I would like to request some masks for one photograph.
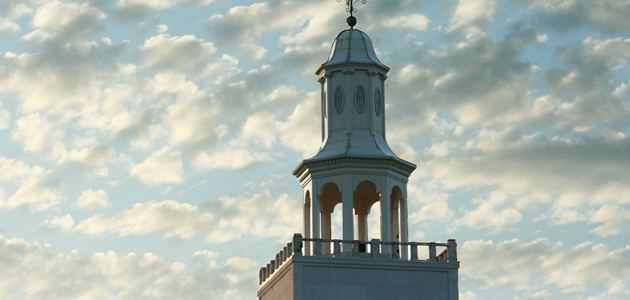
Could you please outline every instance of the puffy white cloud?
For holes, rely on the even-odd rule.
[[[65,229],[89,235],[112,234],[117,234],[121,236],[132,235],[157,235],[165,239],[178,240],[189,240],[199,236],[205,236],[205,240],[209,243],[223,243],[240,239],[245,236],[252,236],[257,238],[272,237],[285,237],[292,232],[297,232],[301,222],[300,204],[284,193],[276,199],[266,190],[254,195],[249,192],[237,197],[223,197],[207,201],[200,206],[195,206],[170,200],[159,202],[152,201],[135,204],[132,209],[122,211],[110,216],[99,214],[79,222],[74,227]],[[51,226],[49,221],[41,226]]]
[[[25,151],[35,153],[43,153],[45,149],[53,159],[60,157],[65,149],[65,144],[63,143],[64,135],[62,131],[53,127],[53,125],[45,118],[38,113],[33,113],[19,119],[16,123],[16,127],[12,131],[11,136],[13,140],[17,140],[23,142]]]
[[[93,146],[80,149],[74,149],[70,151],[66,151],[58,163],[74,162],[78,162],[82,170],[100,176],[107,176],[109,170],[105,163],[114,156],[115,152],[111,146],[102,144],[98,144]]]
[[[0,297],[8,299],[16,296],[27,299],[46,299],[53,295],[57,299],[197,299],[249,299],[255,292],[255,284],[257,276],[257,264],[250,259],[241,257],[229,257],[223,265],[218,265],[215,257],[206,251],[196,252],[189,266],[149,253],[142,255],[131,253],[123,256],[111,251],[106,253],[99,252],[87,255],[75,250],[67,254],[55,252],[50,244],[30,243],[18,238],[8,239],[0,235],[0,268],[12,271],[0,273]]]
[[[619,38],[603,40],[590,37],[573,47],[567,49],[560,55],[560,59],[564,64],[558,67],[550,68],[546,73],[547,81],[551,87],[551,96],[562,102],[555,113],[557,115],[559,124],[580,132],[584,132],[599,128],[603,125],[617,122],[627,119],[630,115],[630,107],[622,99],[615,97],[614,93],[618,86],[614,82],[614,75],[615,71],[626,66],[630,57],[630,39]]]
[[[33,178],[39,178],[46,174],[47,171],[41,166],[36,166],[30,167],[26,162],[10,158],[0,157],[0,182],[4,182],[15,181],[19,180],[22,181],[27,181]]]
[[[240,196],[234,198],[228,197],[223,197],[211,200],[203,204],[203,207],[214,213],[220,218],[217,223],[218,225],[207,235],[206,240],[213,243],[221,243],[240,239],[245,235],[251,236],[259,238],[266,237],[281,237],[285,238],[293,232],[298,232],[301,224],[301,203],[284,194],[275,200],[267,190],[257,194],[246,193]]]
[[[124,8],[144,7],[153,9],[160,10],[172,7],[181,4],[192,2],[198,2],[199,4],[206,5],[211,3],[216,0],[116,0],[116,7],[126,9]]]
[[[51,220],[46,220],[40,224],[40,227],[45,230],[48,231],[58,230],[67,231],[71,230],[75,223],[75,222],[71,215],[67,213],[67,215],[61,217],[57,217]]]
[[[202,169],[217,169],[221,168],[234,169],[242,169],[264,161],[268,161],[272,158],[268,153],[260,152],[251,152],[246,149],[233,149],[227,148],[225,149],[217,150],[210,153],[204,152],[198,154],[194,159],[195,167]]]
[[[294,111],[280,127],[281,139],[282,144],[294,150],[303,152],[303,157],[308,157],[314,155],[319,148],[321,141],[320,97],[319,92],[311,92],[303,102],[297,105]]]
[[[90,190],[83,191],[81,195],[74,204],[77,208],[85,208],[92,209],[100,207],[105,208],[109,207],[109,198],[105,190],[96,190],[88,189]]]
[[[300,29],[298,33],[291,31],[280,39],[282,43],[289,45],[293,48],[301,44],[320,45],[323,38],[332,35],[330,26],[324,26],[342,12],[335,3],[316,1],[303,2],[297,1],[271,1],[273,2],[255,3],[249,6],[239,6],[233,7],[224,15],[216,14],[208,19],[204,24],[212,37],[224,44],[232,44],[236,42],[239,46],[239,50],[256,59],[263,58],[267,54],[267,49],[256,43],[256,39],[265,34],[282,30],[286,32],[287,30]]]
[[[410,210],[408,215],[411,223],[415,223],[428,220],[435,220],[450,219],[454,216],[454,212],[449,208],[448,204],[452,197],[434,184],[425,182],[420,185],[412,184],[408,184],[408,197],[409,201],[408,208]]]
[[[171,150],[168,146],[162,149],[153,153],[141,163],[133,166],[130,173],[131,175],[136,177],[146,184],[177,183],[183,182],[183,165],[181,152]]]
[[[497,186],[513,195],[534,195],[543,199],[551,196],[559,200],[555,203],[561,207],[573,206],[587,202],[610,203],[628,203],[628,183],[630,179],[625,171],[621,171],[627,164],[627,153],[630,146],[628,139],[610,141],[601,138],[595,139],[587,137],[571,142],[567,140],[556,138],[548,140],[541,136],[522,136],[518,141],[488,155],[480,155],[474,151],[458,158],[435,159],[424,166],[437,178],[451,188],[466,185]]]
[[[7,129],[9,126],[10,117],[10,113],[5,109],[3,108],[1,102],[0,105],[0,130]]]
[[[237,60],[227,54],[218,59],[215,55],[217,50],[213,43],[207,42],[192,35],[177,36],[171,37],[168,35],[160,34],[146,40],[141,48],[144,58],[143,64],[150,69],[160,72],[182,72],[192,77],[204,76],[210,73],[227,73],[236,65]]]
[[[626,32],[630,26],[630,21],[626,17],[630,12],[630,5],[624,0],[584,0],[580,1],[566,0],[556,0],[552,1],[544,0],[519,0],[516,2],[522,2],[529,5],[529,7],[539,11],[538,15],[545,24],[562,31],[577,29],[586,26],[610,33],[621,33]]]
[[[190,240],[196,236],[205,234],[216,226],[216,218],[210,213],[201,212],[198,207],[187,204],[181,204],[175,201],[169,200],[159,202],[152,201],[135,204],[132,209],[119,212],[111,216],[106,216],[99,214],[79,222],[73,229],[74,231],[90,235],[96,235],[108,233],[124,236],[131,235],[140,235],[153,234],[158,235],[165,239],[186,240]]]
[[[39,211],[49,209],[58,205],[62,199],[59,189],[60,185],[60,181],[48,177],[52,172],[52,170],[47,170],[40,166],[30,166],[25,162],[19,160],[0,157],[0,183],[4,184],[0,188],[0,207],[10,209],[24,209],[28,211]],[[15,186],[15,191],[10,197],[6,198],[3,186],[8,187],[12,185]]]
[[[58,1],[52,1],[45,4],[39,8],[33,17],[33,24],[38,30],[23,37],[28,40],[35,36],[54,37],[70,37],[79,34],[85,33],[91,30],[99,30],[103,29],[103,21],[107,16],[103,12],[87,3],[80,4],[78,3],[65,3]]]
[[[276,140],[276,129],[279,125],[274,114],[267,112],[258,112],[248,118],[243,126],[239,139],[261,144],[268,149],[272,148]],[[275,96],[275,93],[271,94]]]
[[[484,27],[493,21],[497,5],[494,0],[459,0],[453,16],[450,22],[449,30],[455,30],[463,27],[472,30],[476,31]]]
[[[119,78],[123,75],[133,72],[133,68],[117,64],[116,59],[126,48],[129,42],[125,41],[113,46],[110,39],[103,38],[97,41],[73,40],[62,45],[48,43],[41,46],[40,52],[5,56],[4,65],[0,70],[0,92],[16,94],[21,102],[21,110],[26,113],[37,112],[47,115],[53,115],[61,121],[66,121],[77,116],[79,111],[90,108],[96,105],[100,99],[102,89],[106,84]]]
[[[7,19],[4,19],[0,18],[0,32],[10,32],[8,33],[16,32],[20,30],[20,26],[18,24]]]
[[[527,291],[537,278],[542,278],[548,286],[558,288],[564,294],[584,292],[587,284],[613,289],[620,283],[627,283],[630,279],[629,275],[630,247],[613,250],[609,250],[603,245],[586,242],[569,249],[564,249],[561,243],[552,244],[546,239],[540,239],[529,242],[514,239],[496,244],[491,241],[470,241],[463,244],[458,251],[459,255],[458,260],[468,262],[461,266],[460,275],[487,288],[495,286],[508,286],[520,291]]]
[[[630,224],[630,213],[623,208],[616,205],[607,204],[601,207],[598,211],[593,212],[589,219],[589,223],[602,224],[590,232],[596,235],[605,237],[618,234],[621,230],[622,226]]]
[[[59,191],[60,182],[56,181],[52,181],[33,179],[24,184],[12,195],[7,199],[0,199],[0,207],[3,207],[11,209],[21,208],[31,211],[37,211],[46,210],[54,207],[61,203],[62,197]]]
[[[506,208],[498,209],[490,203],[487,202],[480,205],[474,210],[466,213],[458,222],[472,228],[483,227],[487,227],[499,230],[508,225],[520,222],[522,218],[522,214],[517,210],[513,208]]]
[[[163,118],[164,125],[170,130],[170,139],[173,144],[187,147],[193,151],[199,151],[208,149],[217,145],[220,137],[226,134],[227,128],[219,124],[221,115],[219,101],[210,96],[198,93],[182,100],[168,107],[166,114]]]
[[[408,28],[418,30],[424,30],[427,28],[430,21],[426,16],[416,13],[406,15],[402,15],[391,19],[385,22],[385,26],[395,28]]]

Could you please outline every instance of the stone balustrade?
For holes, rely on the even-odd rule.
[[[456,241],[450,238],[447,243],[425,242],[383,242],[377,239],[373,239],[368,241],[329,239],[323,239],[317,238],[313,239],[303,238],[301,234],[296,233],[293,237],[292,241],[285,246],[267,265],[259,270],[259,285],[263,283],[277,271],[289,258],[306,256],[317,257],[334,257],[379,259],[405,261],[419,263],[433,262],[442,263],[457,263]],[[420,259],[418,255],[418,247],[428,247],[428,257],[425,259]],[[312,254],[302,252],[304,243],[311,243]],[[353,244],[351,253],[342,252],[342,244]],[[439,246],[445,249],[440,254],[436,254]]]

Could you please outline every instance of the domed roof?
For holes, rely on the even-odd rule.
[[[373,64],[382,67],[388,72],[389,68],[380,62],[375,53],[373,45],[368,35],[359,30],[353,29],[349,29],[341,32],[333,42],[330,54],[327,62],[322,65],[322,68],[341,64],[354,63]]]

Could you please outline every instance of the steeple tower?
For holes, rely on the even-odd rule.
[[[347,21],[350,29],[342,31],[334,41],[328,59],[316,72],[321,91],[321,130],[322,143],[316,155],[301,162],[293,172],[300,182],[303,190],[304,235],[296,233],[291,241],[265,266],[259,270],[258,300],[391,299],[437,299],[458,300],[458,263],[455,240],[451,239],[446,243],[408,242],[407,181],[416,166],[396,156],[386,142],[386,95],[385,83],[389,69],[377,57],[370,39],[365,33],[354,28],[358,21],[352,16],[355,0],[345,0],[351,15]],[[381,211],[379,237],[368,235],[368,216],[372,207],[378,203]],[[331,236],[331,215],[337,208],[342,214],[342,238]]]
[[[407,184],[409,176],[417,166],[396,156],[386,142],[385,82],[389,68],[379,61],[369,37],[361,30],[349,29],[340,33],[333,43],[329,58],[317,71],[321,88],[322,143],[318,153],[313,157],[302,162],[293,173],[303,186],[305,237],[331,239],[331,214],[339,203],[341,203],[343,226],[343,239],[368,241],[367,217],[372,206],[379,201],[381,210],[381,242],[407,242]],[[354,236],[354,215],[357,215],[358,237]],[[350,245],[345,245],[344,251],[349,251]]]

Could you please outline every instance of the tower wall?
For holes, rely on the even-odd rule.
[[[440,263],[411,263],[407,261],[396,261],[311,257],[294,257],[282,267],[288,270],[261,287],[258,292],[259,300],[330,300],[353,299],[396,300],[400,299],[453,300],[458,299],[457,275],[458,264]]]

